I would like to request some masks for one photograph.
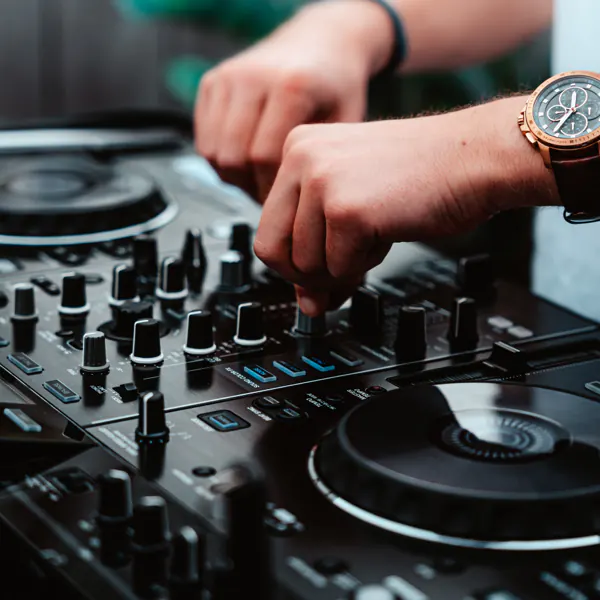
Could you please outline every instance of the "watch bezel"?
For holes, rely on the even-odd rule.
[[[525,108],[525,123],[528,131],[530,131],[537,140],[552,148],[567,149],[578,149],[590,146],[600,141],[600,127],[587,135],[576,138],[559,138],[549,135],[539,127],[535,122],[533,111],[534,105],[540,94],[557,81],[569,77],[581,76],[591,78],[597,81],[600,87],[600,74],[595,72],[587,71],[568,71],[556,75],[548,79],[535,89],[528,99]]]

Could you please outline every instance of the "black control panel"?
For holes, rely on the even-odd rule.
[[[252,245],[259,212],[249,199],[215,181],[184,135],[174,128],[112,129],[105,126],[77,137],[76,158],[49,135],[37,147],[25,136],[4,166],[7,221],[0,284],[0,503],[0,555],[15,599],[53,592],[67,598],[151,598],[344,600],[519,600],[600,597],[599,521],[593,517],[597,501],[595,407],[600,395],[600,342],[597,325],[535,297],[521,287],[495,279],[493,259],[482,254],[453,261],[415,243],[399,245],[342,307],[318,319],[298,312],[292,287],[254,258]],[[42,201],[55,208],[45,217],[37,214]],[[17,213],[26,204],[28,219]]]

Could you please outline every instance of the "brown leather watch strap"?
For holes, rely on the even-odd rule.
[[[553,170],[561,200],[566,210],[565,217],[573,222],[582,221],[582,222],[600,219],[600,157],[597,146],[594,146],[592,155],[569,158],[565,158],[565,153],[557,153],[551,157]]]

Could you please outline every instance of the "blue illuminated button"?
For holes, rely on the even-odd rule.
[[[37,433],[42,431],[42,426],[34,420],[22,410],[14,408],[15,409],[5,408],[3,412],[5,416],[21,429],[24,432],[32,432]]]
[[[43,383],[43,387],[53,394],[57,398],[64,403],[71,403],[81,401],[81,397],[59,380],[51,380]]]
[[[306,375],[306,370],[299,367],[293,363],[283,360],[276,360],[272,362],[275,367],[291,377],[301,377]]]
[[[351,367],[355,367],[360,365],[364,363],[363,360],[352,353],[344,349],[340,348],[337,348],[330,350],[330,355],[345,364]]]
[[[233,431],[250,427],[250,423],[239,417],[232,412],[227,410],[220,410],[214,412],[198,415],[200,419],[209,425],[214,429],[220,432],[226,432]]]
[[[267,383],[276,381],[277,377],[259,365],[252,365],[244,366],[244,371],[255,379],[262,383]]]
[[[335,365],[334,365],[319,357],[314,355],[305,356],[302,356],[302,360],[309,365],[315,369],[321,372],[327,372],[335,370]]]
[[[16,352],[18,353],[9,354],[7,358],[12,363],[17,366],[20,370],[27,374],[34,374],[39,373],[43,371],[43,367],[36,362],[27,355],[21,352]]]

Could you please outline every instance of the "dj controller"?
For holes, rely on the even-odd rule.
[[[238,191],[221,184],[194,151],[187,123],[164,116],[128,120],[124,118],[56,124],[0,132],[0,598],[263,600],[581,600],[600,598],[600,338],[597,325],[495,277],[493,260],[482,254],[453,261],[419,244],[399,244],[343,306],[317,319],[298,312],[292,287],[254,258],[252,246],[260,209]]]

